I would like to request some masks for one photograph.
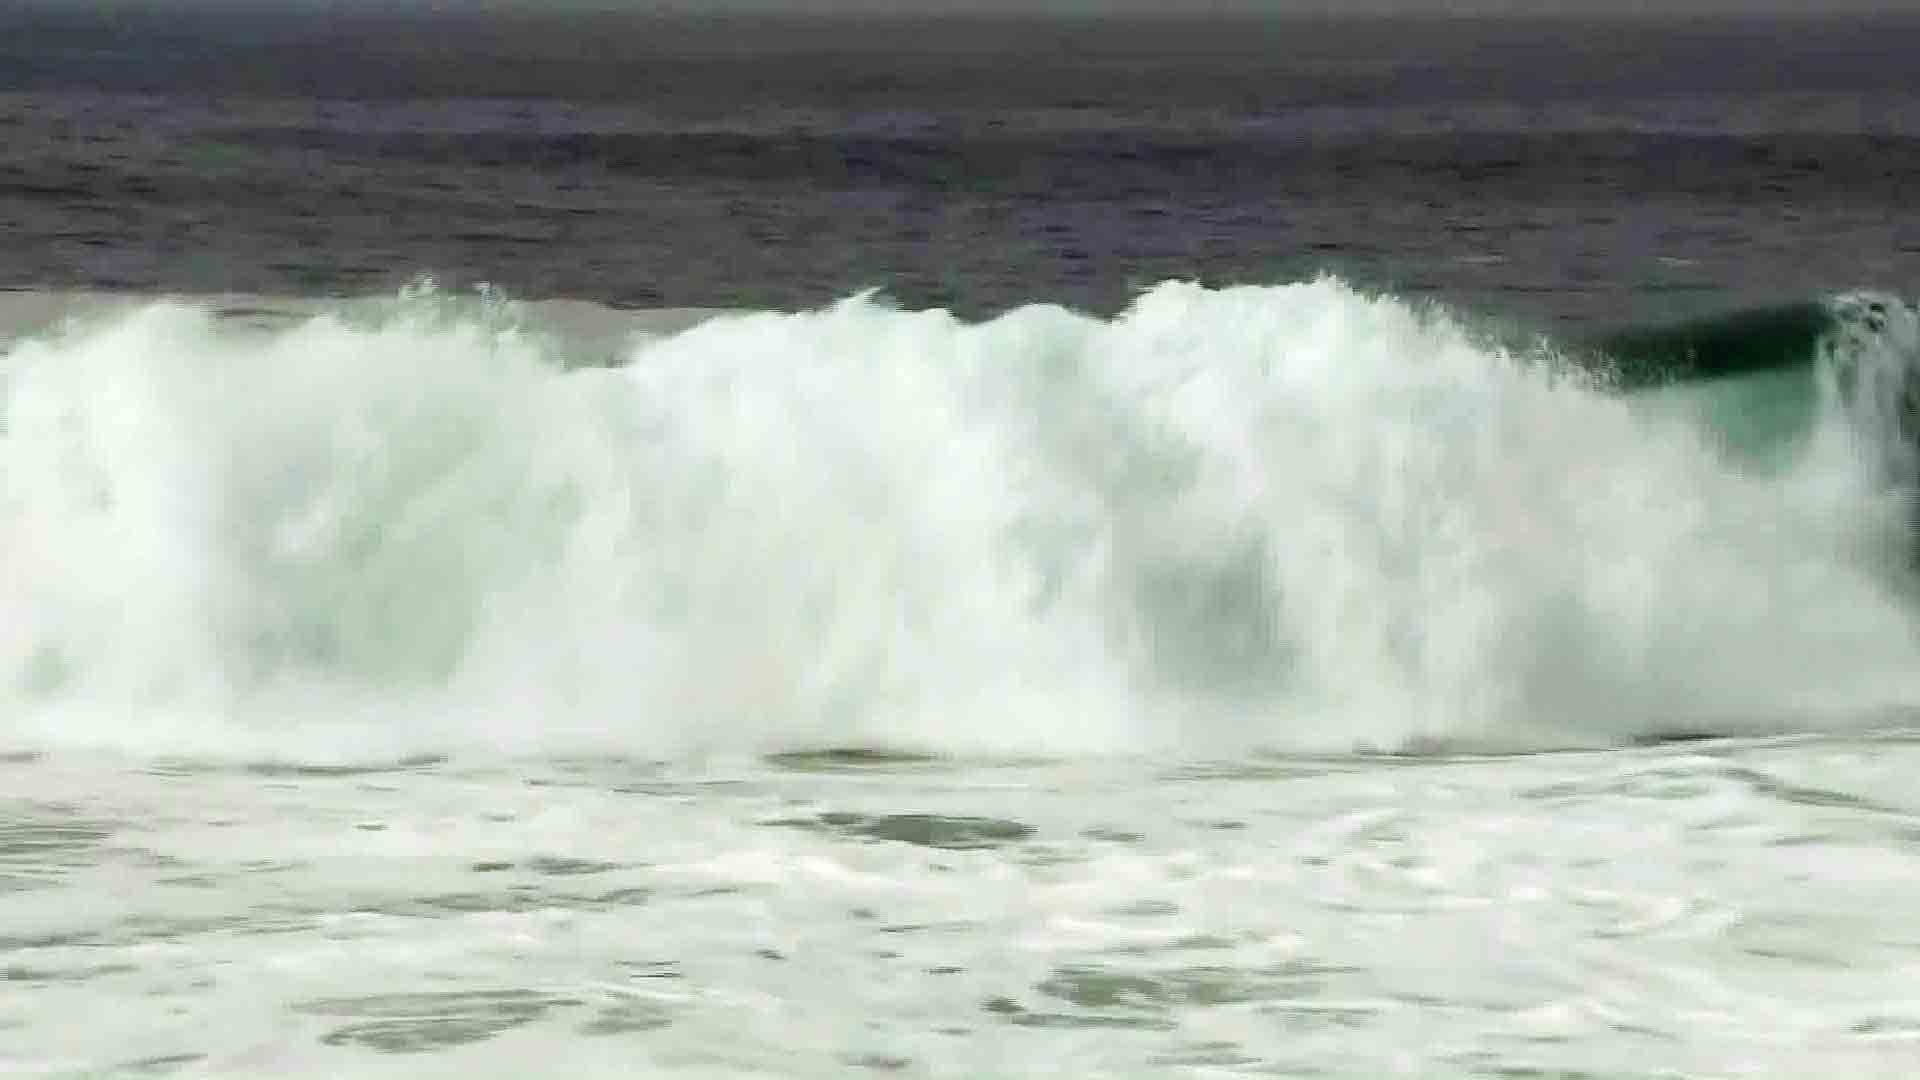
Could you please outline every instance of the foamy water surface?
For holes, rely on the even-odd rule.
[[[1177,1075],[1734,1077],[1907,1076],[1920,1049],[1920,938],[1907,915],[1920,900],[1911,741],[1798,739],[1490,760],[1363,761],[1276,758],[1216,764],[934,762],[823,754],[693,768],[612,759],[347,770],[12,759],[0,812],[0,946],[6,983],[0,1068],[33,1076]]]

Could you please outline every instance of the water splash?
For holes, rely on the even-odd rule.
[[[1918,699],[1912,615],[1891,548],[1904,523],[1878,472],[1838,446],[1887,421],[1877,396],[1843,390],[1879,378],[1890,335],[1848,326],[1813,431],[1777,468],[1756,471],[1725,455],[1708,426],[1571,379],[1551,353],[1502,351],[1447,314],[1323,281],[1283,287],[1160,286],[1110,322],[1036,305],[979,325],[857,298],[816,313],[729,315],[663,339],[636,339],[620,367],[577,369],[562,340],[530,332],[497,298],[454,302],[427,290],[376,310],[241,334],[196,307],[164,304],[13,346],[4,359],[0,737],[13,744],[326,758],[445,752],[605,750],[657,756],[863,745],[947,753],[1116,753],[1592,744],[1673,731],[1746,731],[1861,723]]]

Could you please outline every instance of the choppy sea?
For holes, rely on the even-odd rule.
[[[1920,591],[1913,496],[1920,487],[1920,96],[1910,85],[1920,21],[1885,16],[1786,20],[892,19],[195,13],[0,7],[0,1077],[1154,1076],[1696,1078],[1920,1075]]]

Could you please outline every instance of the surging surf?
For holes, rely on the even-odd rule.
[[[431,296],[238,328],[197,305],[153,304],[15,343],[5,354],[0,517],[0,738],[13,745],[307,758],[584,750],[660,756],[860,745],[956,754],[1103,754],[1600,745],[1671,731],[1747,733],[1878,723],[1920,699],[1920,663],[1904,543],[1914,318],[1906,306],[1865,296],[1581,346],[1497,347],[1460,318],[1327,280],[1268,288],[1162,284],[1111,320],[1035,305],[977,324],[862,297],[806,314],[738,313],[626,342],[607,366],[498,302]]]

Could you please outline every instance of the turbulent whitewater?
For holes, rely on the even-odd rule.
[[[1888,296],[1850,294],[1790,310],[1557,345],[1325,279],[1282,287],[1158,286],[1113,320],[1033,306],[978,323],[858,296],[818,312],[638,313],[431,291],[362,302],[7,296],[0,447],[0,1072],[49,1077],[1000,1076],[1909,1077],[1920,1040],[1912,709],[1920,699],[1911,541],[1913,312]]]
[[[1628,394],[1547,344],[1504,345],[1455,317],[1325,280],[1280,287],[1159,286],[1111,321],[1035,305],[977,324],[859,296],[819,312],[722,314],[677,333],[636,333],[594,354],[500,298],[432,293],[249,324],[190,303],[151,303],[29,335],[7,350],[0,468],[5,734],[14,745],[328,761],[444,753],[602,751],[664,757],[844,747],[987,755],[1601,745],[1666,734],[1755,733],[1882,725],[1920,699],[1905,488],[1886,479],[1912,460],[1889,402],[1914,352],[1911,313],[1835,319],[1786,393],[1771,373]],[[1770,449],[1713,421],[1723,399]],[[1754,409],[1755,385],[1792,408]]]

